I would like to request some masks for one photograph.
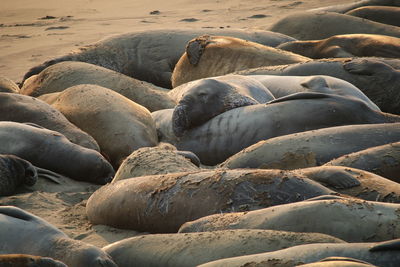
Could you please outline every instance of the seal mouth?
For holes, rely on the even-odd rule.
[[[172,125],[173,133],[178,137],[182,137],[190,125],[186,111],[187,107],[186,105],[177,105],[174,110],[172,117]]]

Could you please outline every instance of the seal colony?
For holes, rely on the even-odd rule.
[[[400,211],[400,29],[396,19],[400,6],[399,0],[344,1],[334,6],[291,12],[308,3],[298,1],[285,7],[282,1],[272,1],[268,9],[283,8],[287,11],[268,25],[264,23],[269,15],[259,14],[243,19],[241,29],[230,27],[215,29],[195,27],[142,30],[112,36],[69,53],[51,58],[27,71],[20,85],[0,75],[0,264],[52,266],[243,266],[399,266]],[[153,10],[150,15],[161,20],[169,16],[165,10]],[[217,10],[205,9],[201,13],[218,14]],[[182,23],[196,23],[196,18],[187,18]],[[258,29],[247,27],[251,19]],[[63,18],[59,23],[75,18]]]

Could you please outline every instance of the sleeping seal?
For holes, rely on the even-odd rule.
[[[63,262],[69,266],[82,267],[92,266],[95,267],[115,267],[118,266],[114,263],[109,255],[100,249],[92,245],[87,244],[81,241],[72,239],[56,228],[44,220],[19,208],[11,206],[0,206],[0,233],[1,239],[0,254],[27,254],[54,258]]]

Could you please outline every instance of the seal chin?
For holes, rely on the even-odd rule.
[[[187,106],[178,104],[175,108],[172,117],[172,126],[175,136],[180,137],[184,135],[185,131],[189,128],[190,124],[189,119],[188,121],[187,111],[186,113]]]

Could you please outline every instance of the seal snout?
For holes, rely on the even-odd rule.
[[[181,137],[190,126],[190,122],[186,111],[187,107],[186,105],[178,104],[175,108],[172,117],[172,126],[175,136],[180,137]]]

